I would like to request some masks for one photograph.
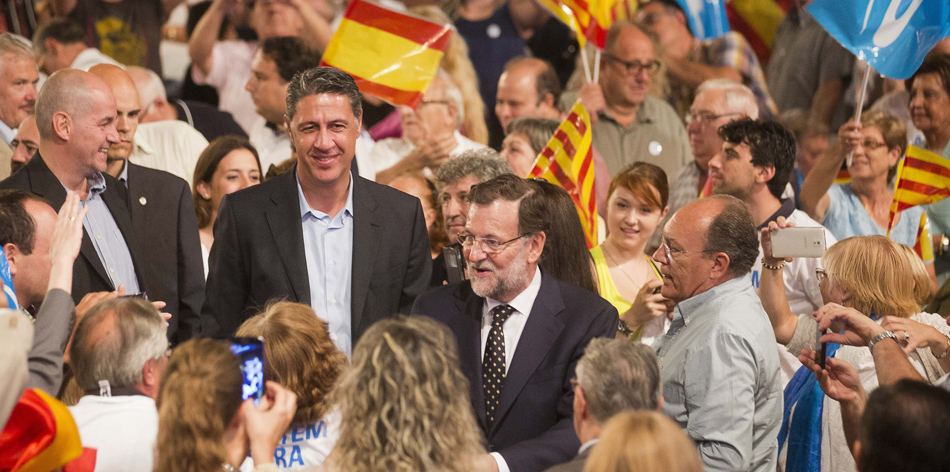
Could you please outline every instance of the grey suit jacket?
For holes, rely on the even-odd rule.
[[[32,348],[29,353],[28,361],[30,376],[29,384],[30,388],[38,388],[54,397],[58,394],[63,376],[63,356],[75,319],[75,305],[69,293],[60,289],[53,289],[47,293],[41,306],[36,315],[36,321],[34,325],[34,335]]]
[[[591,453],[593,446],[589,447],[579,454],[573,459],[565,463],[557,465],[546,470],[545,472],[582,472],[587,460]]]

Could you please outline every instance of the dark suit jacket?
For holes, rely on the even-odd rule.
[[[37,154],[22,168],[8,178],[0,182],[0,189],[18,189],[33,193],[46,199],[57,213],[65,201],[67,194],[64,187],[45,163],[41,155]],[[108,276],[89,235],[84,231],[80,252],[74,265],[74,274],[71,294],[77,305],[87,293],[116,290]],[[106,189],[101,196],[111,213],[128,246],[133,262],[140,289],[144,291],[148,290],[147,282],[144,278],[141,265],[130,215],[127,204],[128,198],[125,186],[109,174],[102,173],[106,183]]]
[[[544,472],[583,472],[584,467],[589,456],[590,456],[593,446],[587,448],[584,452],[578,455],[573,459],[568,462],[549,468]]]
[[[573,389],[570,381],[574,376],[575,367],[590,340],[596,337],[614,337],[617,329],[618,313],[613,306],[596,294],[560,281],[542,273],[541,287],[510,363],[497,413],[491,429],[486,428],[482,380],[481,324],[484,299],[474,294],[468,281],[435,289],[418,298],[412,313],[431,317],[447,325],[457,337],[462,371],[470,381],[472,404],[490,451],[500,453],[513,472],[540,471],[573,458],[581,446],[573,428]]]
[[[143,264],[141,271],[149,288],[149,299],[167,303],[163,311],[172,314],[168,328],[169,339],[174,345],[196,336],[200,333],[200,312],[204,298],[204,275],[196,214],[191,191],[186,181],[170,173],[128,163],[128,205],[130,209],[132,222]]]
[[[59,393],[63,376],[63,357],[75,320],[75,305],[69,294],[59,289],[54,289],[47,293],[36,315],[36,320],[34,324],[34,332],[33,345],[29,353],[28,363],[30,374],[29,384],[31,388],[38,388],[55,397]]]
[[[310,304],[310,287],[304,245],[295,169],[259,185],[228,195],[221,203],[214,228],[215,242],[211,250],[205,302],[202,312],[205,333],[233,334],[241,323],[274,298]],[[353,237],[351,295],[352,339],[354,346],[363,332],[377,320],[409,311],[415,298],[429,286],[431,268],[431,257],[426,226],[420,203],[417,198],[353,175]]]

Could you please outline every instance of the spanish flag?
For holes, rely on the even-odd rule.
[[[451,25],[441,25],[413,16],[396,12],[362,0],[355,0],[350,3],[340,24],[323,55],[321,65],[334,67],[351,74],[362,92],[377,96],[394,104],[415,107],[419,104],[425,91],[435,76],[451,35]]]
[[[573,199],[585,234],[588,248],[596,246],[598,242],[596,201],[594,195],[594,172],[592,158],[592,138],[590,118],[586,108],[578,101],[539,155],[528,177],[539,177],[564,188]]]
[[[918,205],[934,203],[950,196],[950,161],[936,154],[914,146],[909,146],[906,156],[898,168],[898,179],[895,187],[894,198],[890,211],[888,227],[888,237],[896,213]]]
[[[58,469],[80,456],[83,452],[77,427],[69,411],[65,405],[38,389],[32,389],[24,391],[0,435],[0,471],[46,472]]]

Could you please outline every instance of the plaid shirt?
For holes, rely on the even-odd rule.
[[[767,119],[777,116],[778,111],[775,103],[770,96],[763,71],[752,47],[742,35],[735,31],[731,31],[722,37],[703,41],[696,40],[689,59],[693,61],[716,67],[729,67],[738,70],[742,77],[742,83],[750,88],[755,96],[759,107],[760,118]],[[688,111],[695,96],[695,90],[678,84],[671,84],[671,99],[674,106],[682,117]]]

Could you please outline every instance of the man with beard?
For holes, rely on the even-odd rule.
[[[581,446],[572,426],[574,390],[571,384],[577,362],[592,338],[614,336],[618,325],[617,310],[595,294],[554,279],[540,270],[538,263],[546,239],[547,223],[543,218],[545,201],[524,179],[508,174],[474,186],[467,197],[471,205],[465,229],[460,235],[468,268],[468,281],[444,286],[418,298],[412,314],[429,316],[446,324],[457,337],[462,371],[470,381],[472,401],[479,425],[486,438],[490,454],[478,458],[477,471],[509,471],[542,470],[572,458]]]

